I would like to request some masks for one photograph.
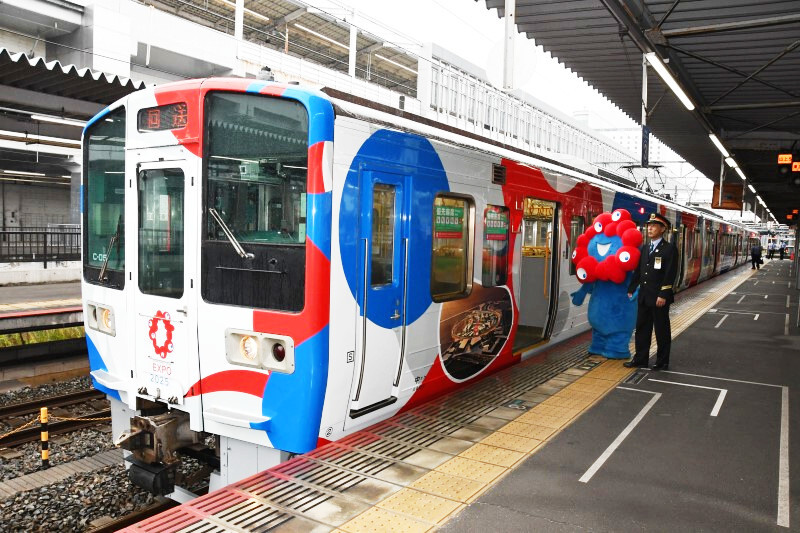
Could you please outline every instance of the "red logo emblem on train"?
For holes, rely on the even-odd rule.
[[[157,311],[154,318],[149,320],[149,336],[152,342],[155,353],[164,360],[173,349],[172,336],[175,327],[171,324],[170,317],[168,312]]]

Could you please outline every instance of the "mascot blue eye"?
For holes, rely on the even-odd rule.
[[[619,254],[618,258],[621,262],[626,263],[630,261],[631,257],[629,252],[626,251]]]
[[[585,269],[581,268],[580,267],[577,271],[577,275],[579,279],[583,279],[582,280],[587,278],[587,273]]]
[[[618,210],[617,210],[612,213],[612,220],[614,221],[618,221],[621,219],[622,213]]]
[[[595,231],[598,233],[602,232],[603,228],[603,226],[601,222],[595,222],[594,227]]]

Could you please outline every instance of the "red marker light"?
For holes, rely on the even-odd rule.
[[[645,212],[645,208],[644,207],[640,207],[639,209],[639,213],[642,214],[646,213]]]
[[[285,359],[285,349],[283,345],[279,343],[274,343],[272,349],[272,354],[276,361],[281,362]]]

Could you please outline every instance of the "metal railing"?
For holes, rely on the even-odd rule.
[[[44,268],[47,268],[48,262],[61,261],[78,261],[81,257],[81,234],[79,228],[60,226],[56,227],[28,229],[0,230],[0,263],[21,262],[43,262]]]

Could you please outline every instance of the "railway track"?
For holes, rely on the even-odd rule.
[[[111,410],[105,410],[67,420],[48,423],[48,429],[50,436],[54,435],[68,433],[101,424],[110,422]],[[17,432],[0,439],[0,447],[12,447],[19,446],[26,443],[40,440],[41,436],[41,428],[37,423],[30,427]]]
[[[66,406],[101,399],[105,396],[102,392],[94,390],[86,390],[23,403],[0,407],[0,420],[15,417],[21,417],[30,416],[32,422],[43,407],[53,408]],[[103,423],[107,423],[111,413],[109,408],[59,421],[57,416],[53,416],[48,425],[50,435],[68,433]],[[39,424],[34,422],[29,426],[0,438],[0,447],[12,447],[39,440],[41,436],[41,429]]]
[[[6,418],[37,414],[42,407],[55,408],[105,398],[105,393],[92,389],[37,400],[0,407],[0,420]]]

